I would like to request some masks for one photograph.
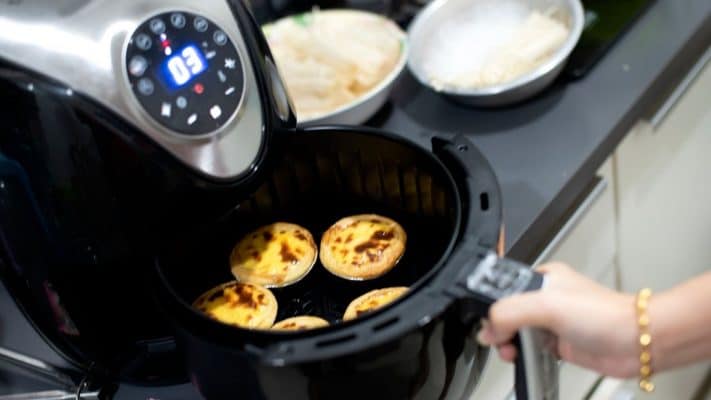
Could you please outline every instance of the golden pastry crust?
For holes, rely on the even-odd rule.
[[[296,331],[306,330],[319,328],[329,326],[328,321],[318,317],[305,315],[303,316],[297,316],[285,319],[276,323],[272,328],[273,330]]]
[[[325,232],[320,242],[320,259],[325,268],[335,275],[346,279],[357,280],[364,280],[373,279],[381,276],[393,268],[404,254],[407,237],[403,227],[393,220],[376,214],[363,214],[344,218],[338,221]]]
[[[348,306],[343,316],[343,320],[346,321],[354,319],[364,314],[378,309],[394,301],[408,291],[408,287],[391,287],[389,288],[377,289],[360,296],[352,301]]]
[[[275,321],[278,308],[277,300],[269,289],[256,285],[233,281],[213,288],[202,295],[194,302],[193,306],[210,317],[222,323],[250,329],[269,329]]]
[[[238,281],[260,285],[267,287],[281,287],[295,283],[304,277],[311,269],[317,258],[317,247],[311,234],[303,227],[293,224],[280,222],[261,227],[248,234],[239,241],[233,249],[230,258],[231,269],[232,273]]]

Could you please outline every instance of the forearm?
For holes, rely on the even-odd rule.
[[[653,296],[649,307],[650,325],[653,341],[651,346],[653,367],[655,371],[662,371],[671,368],[703,360],[711,359],[711,271],[669,290]]]

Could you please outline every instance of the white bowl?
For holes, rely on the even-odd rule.
[[[339,9],[320,10],[319,14],[340,13],[350,13],[363,14],[369,17],[376,17],[388,22],[394,36],[401,42],[399,58],[391,71],[375,86],[352,101],[323,114],[300,118],[297,112],[297,126],[309,126],[331,124],[359,125],[365,122],[377,112],[386,102],[393,86],[404,70],[407,64],[409,49],[406,33],[394,22],[380,15],[363,11]]]

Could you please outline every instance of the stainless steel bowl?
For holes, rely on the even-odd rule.
[[[502,84],[476,89],[470,89],[434,86],[423,69],[423,62],[426,52],[427,40],[435,34],[440,27],[478,2],[495,2],[499,0],[434,0],[418,14],[409,27],[408,36],[410,46],[409,69],[420,83],[460,103],[476,106],[500,106],[519,102],[536,94],[545,88],[558,76],[581,35],[584,23],[584,12],[580,0],[516,0],[526,5],[532,10],[544,12],[552,7],[556,8],[558,15],[569,28],[569,35],[561,47],[547,60],[536,68],[520,77]]]

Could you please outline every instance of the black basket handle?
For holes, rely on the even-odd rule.
[[[558,365],[554,350],[554,337],[546,331],[535,328],[526,328],[519,331],[513,342],[519,352],[515,361],[515,391],[517,400],[558,400]],[[532,270],[528,265],[509,259],[498,257],[494,251],[489,251],[477,264],[467,277],[465,285],[469,296],[479,303],[475,308],[479,310],[487,309],[484,315],[488,314],[488,307],[500,298],[527,291],[538,290],[542,288],[545,280],[543,275]]]

